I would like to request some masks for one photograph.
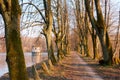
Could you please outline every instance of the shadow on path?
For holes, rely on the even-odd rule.
[[[87,64],[82,58],[81,59],[79,55],[74,52],[72,52],[66,59],[65,61],[64,59],[62,66],[64,70],[65,74],[64,76],[71,80],[85,80],[83,79],[88,80],[104,80],[99,76],[97,76],[99,75],[95,73],[93,69],[88,66],[96,66],[96,64]]]

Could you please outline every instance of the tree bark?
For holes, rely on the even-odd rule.
[[[88,13],[91,23],[93,28],[95,29],[100,41],[102,48],[103,56],[105,63],[105,64],[110,65],[112,65],[113,61],[112,60],[113,53],[112,48],[109,37],[106,27],[106,25],[104,21],[103,16],[100,5],[100,0],[94,0],[95,2],[96,9],[97,15],[97,22],[95,19],[91,11],[90,6],[90,0],[85,0],[85,3],[86,9]]]
[[[93,33],[92,36],[93,48],[93,52],[94,56],[93,54],[93,59],[98,59],[99,58],[98,51],[98,44],[97,35]]]
[[[24,56],[21,43],[20,32],[20,22],[21,10],[19,5],[18,0],[12,0],[6,1],[0,0],[0,6],[1,4],[0,8],[2,12],[1,13],[4,20],[5,26],[5,30],[6,46],[7,56],[6,56],[7,58],[6,59],[8,66],[10,78],[10,80],[28,80],[28,77],[25,64]]]
[[[48,1],[44,0],[43,1],[44,3],[45,13],[46,25],[43,30],[44,34],[46,38],[47,47],[48,55],[48,59],[52,59],[51,60],[54,65],[56,62],[56,60],[54,54],[52,42],[52,35],[53,21],[53,17],[51,7],[51,0],[46,0]]]
[[[58,61],[59,61],[64,58],[64,55],[62,51],[61,43],[58,41],[56,41],[57,49],[58,55],[57,53]]]
[[[84,45],[85,43],[85,48],[86,56],[90,57],[88,56],[90,56],[88,44],[88,34],[89,22],[87,12],[85,12],[85,20],[84,18],[85,24],[85,30],[84,28],[85,33],[84,31],[85,42]]]
[[[52,62],[52,64],[55,64],[56,63],[56,59],[55,59],[53,47],[52,43],[52,39],[51,32],[49,32],[45,35],[46,39],[47,46],[48,56],[48,60],[49,58]]]

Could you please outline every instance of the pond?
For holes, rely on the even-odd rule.
[[[0,77],[4,74],[8,72],[8,67],[6,61],[6,54],[4,53],[0,53]],[[32,54],[30,53],[26,53],[24,54],[25,56],[25,60],[27,68],[28,67],[32,65],[33,64],[32,59]],[[40,58],[47,57],[47,53],[45,52],[43,52],[41,56],[43,56]],[[42,60],[44,59],[39,59]]]

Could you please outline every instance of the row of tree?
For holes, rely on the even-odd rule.
[[[107,16],[107,8],[105,5],[105,15],[103,15],[102,8],[100,4],[100,0],[69,0],[71,1],[63,0],[44,0],[40,1],[40,0],[36,3],[33,3],[37,1],[38,0],[28,2],[26,3],[22,3],[25,1],[21,0],[21,7],[27,11],[26,9],[29,9],[28,13],[31,14],[28,16],[22,15],[26,18],[30,17],[29,20],[30,21],[32,20],[32,22],[27,22],[28,27],[32,27],[29,25],[32,23],[32,26],[38,23],[43,26],[42,30],[42,34],[45,36],[48,54],[48,60],[50,60],[51,61],[53,65],[60,61],[68,54],[70,53],[71,45],[71,43],[75,43],[76,48],[75,46],[74,48],[78,50],[81,54],[85,54],[86,56],[90,56],[88,41],[89,43],[89,35],[91,35],[93,47],[93,51],[94,55],[93,58],[96,59],[98,55],[97,50],[97,43],[98,41],[101,45],[103,56],[103,60],[98,61],[102,64],[108,65],[112,65],[115,61],[116,65],[120,63],[120,59],[119,57],[115,57],[113,61],[114,52],[113,49],[109,35],[107,26],[108,26]],[[11,80],[28,80],[24,58],[21,41],[20,34],[20,18],[22,13],[21,10],[18,0],[0,0],[0,13],[2,16],[4,21],[5,27],[5,36],[6,46],[7,56],[6,60],[8,65],[10,77]],[[53,34],[54,34],[56,46],[57,48],[57,59],[54,54],[53,43]],[[77,33],[77,39],[75,39],[75,42],[70,42],[74,39],[71,40],[70,35],[73,35],[74,37]],[[74,25],[75,28],[73,29],[75,33],[75,35],[74,35],[73,34],[70,29],[70,25]],[[34,21],[35,16],[38,12],[39,16],[36,17],[40,17],[40,20],[38,19]],[[73,13],[69,13],[70,11],[74,13],[74,17],[70,16]],[[73,19],[76,21],[73,23],[71,23],[71,19]],[[41,11],[41,6],[38,6],[41,4],[43,9]],[[107,0],[105,0],[105,4],[107,4]],[[70,4],[71,5],[73,5],[71,10]],[[37,5],[36,6],[37,3],[41,3]],[[24,8],[24,5],[28,5],[26,6]],[[33,7],[28,7],[28,6],[32,6]],[[30,11],[33,10],[34,12]],[[96,11],[96,16],[95,14]],[[119,35],[119,30],[118,33]]]

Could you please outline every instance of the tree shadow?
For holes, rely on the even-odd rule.
[[[42,74],[39,75],[42,80],[71,80],[66,78],[65,77],[59,76],[53,76],[52,74],[52,76],[40,73]]]

